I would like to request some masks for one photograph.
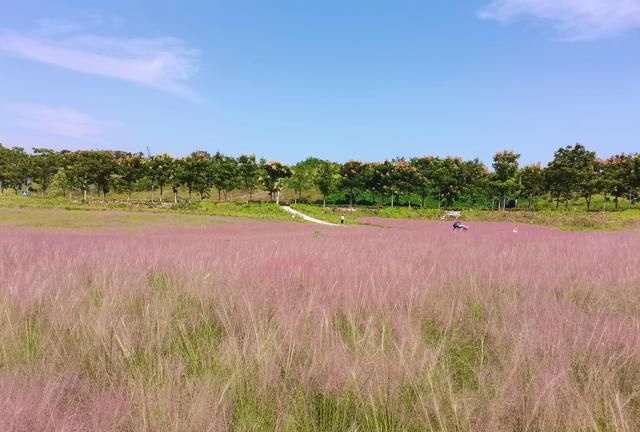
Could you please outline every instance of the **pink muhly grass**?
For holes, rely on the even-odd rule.
[[[640,430],[640,240],[630,233],[572,233],[527,226],[493,223],[476,223],[465,233],[452,233],[448,223],[378,220],[384,227],[329,228],[285,223],[243,223],[206,227],[119,232],[114,230],[76,233],[20,229],[0,229],[4,254],[0,267],[0,423],[1,430],[271,430],[288,428],[298,430],[505,430]]]

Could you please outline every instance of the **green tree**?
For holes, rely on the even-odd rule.
[[[168,181],[171,186],[174,198],[174,204],[178,204],[178,193],[183,180],[185,176],[185,164],[183,160],[179,159],[174,159],[170,166],[169,172]]]
[[[475,206],[479,196],[486,190],[486,182],[488,175],[487,167],[477,158],[476,159],[462,162],[460,166],[460,174],[461,178],[460,183],[462,188],[461,192],[467,196],[469,200],[469,205],[471,208]]]
[[[69,200],[73,199],[73,193],[75,189],[80,187],[79,174],[76,168],[78,153],[65,150],[61,151],[61,166],[60,168],[52,180],[52,182],[57,189],[62,190],[63,196],[66,196],[66,192],[69,191]]]
[[[31,175],[31,163],[29,155],[25,152],[23,148],[17,147],[11,148],[3,148],[3,149],[0,155],[0,179],[2,182],[0,189],[4,189],[5,185],[13,188],[16,194],[21,190],[23,185],[28,182],[27,180]]]
[[[292,174],[288,181],[288,183],[294,191],[294,200],[297,204],[297,201],[302,199],[302,195],[303,191],[313,184],[314,177],[323,161],[313,157],[309,157],[303,161],[299,162],[292,167]]]
[[[508,151],[499,152],[495,154],[492,165],[494,170],[492,178],[493,185],[499,197],[499,201],[503,210],[505,209],[506,205],[507,196],[513,193],[517,190],[518,184],[516,180],[516,176],[518,172],[520,154],[506,150]]]
[[[426,198],[432,193],[434,186],[434,173],[436,166],[440,161],[433,157],[415,157],[411,159],[412,166],[414,166],[416,171],[415,186],[415,192],[420,196],[421,206],[424,209]]]
[[[239,184],[239,176],[238,161],[234,158],[218,152],[212,156],[210,162],[210,175],[212,186],[216,188],[218,193],[218,201],[220,201],[223,193],[226,201],[227,198],[227,194],[237,188]]]
[[[318,167],[318,169],[313,181],[316,186],[320,191],[323,196],[323,208],[326,207],[326,202],[327,196],[336,190],[340,180],[339,166],[333,162],[327,161],[323,161]]]
[[[460,181],[461,179],[461,166],[462,162],[460,158],[447,157],[446,159],[435,158],[433,165],[433,169],[431,173],[432,181],[434,186],[433,193],[438,203],[438,209],[445,207],[451,207],[459,196],[461,189]]]
[[[96,185],[99,198],[101,193],[104,200],[106,196],[110,189],[112,181],[112,177],[117,171],[118,166],[113,153],[109,151],[96,151],[83,152],[82,164],[84,164],[85,176],[90,182]],[[86,193],[87,188],[85,188]]]
[[[255,155],[251,154],[252,155],[241,155],[238,159],[238,171],[241,184],[244,190],[248,195],[248,200],[250,201],[260,179],[260,171]]]
[[[558,208],[560,200],[563,199],[567,208],[569,200],[573,198],[574,193],[579,193],[586,200],[589,207],[591,202],[591,197],[596,190],[597,180],[595,169],[595,153],[587,150],[580,143],[573,146],[568,146],[558,149],[554,154],[554,159],[550,162],[545,170],[545,181],[547,189],[555,196],[556,202],[556,208]]]
[[[29,156],[22,147],[13,147],[13,148],[5,150],[3,174],[0,175],[6,184],[14,189],[17,195],[18,191],[22,189],[22,185],[26,183],[27,179],[30,175],[30,163]]]
[[[0,144],[0,196],[3,195],[5,186],[9,181],[9,174],[10,154],[10,150],[6,148]]]
[[[535,164],[533,165],[529,165],[521,169],[518,173],[518,177],[522,193],[528,198],[528,208],[531,208],[533,203],[533,199],[542,193],[544,189],[544,175],[540,164]]]
[[[277,161],[261,162],[260,168],[261,174],[260,179],[264,188],[269,194],[269,200],[272,201],[275,195],[276,202],[279,203],[279,197],[282,186],[285,179],[290,178],[292,174],[291,170],[288,166],[284,165]]]
[[[148,159],[148,170],[154,186],[158,186],[160,190],[160,202],[163,203],[163,194],[164,188],[170,181],[170,177],[172,173],[174,161],[173,157],[165,153],[155,155]]]
[[[417,181],[417,171],[413,165],[412,165],[403,158],[395,158],[392,162],[392,166],[390,172],[390,179],[389,183],[391,195],[391,205],[393,208],[394,202],[394,194],[398,196],[398,204],[400,201],[400,197],[404,195],[408,198],[408,205],[411,207],[410,197],[415,189],[415,185]]]
[[[374,203],[376,200],[376,196],[380,196],[380,205],[384,205],[384,197],[390,193],[391,172],[394,168],[392,163],[388,161],[381,162],[383,163],[374,162],[368,164],[368,169],[370,173],[366,187],[372,192]]]
[[[124,153],[117,158],[118,170],[121,180],[126,185],[128,196],[128,201],[131,201],[133,185],[144,177],[146,171],[144,158],[142,153]]]
[[[349,197],[349,206],[353,208],[354,198],[354,193],[359,190],[363,190],[367,182],[367,172],[368,170],[366,164],[359,161],[352,161],[347,162],[340,167],[340,188],[347,190]]]
[[[53,178],[60,168],[62,164],[62,156],[60,153],[50,149],[42,148],[33,148],[32,164],[33,174],[40,187],[43,196],[45,196],[48,189]]]
[[[201,201],[204,198],[211,186],[209,172],[210,174],[210,169],[209,165],[210,157],[209,153],[205,151],[194,151],[184,159],[184,175],[183,182],[188,188],[189,199],[191,199],[192,191],[194,190],[200,194]]]
[[[587,151],[584,147],[576,149],[577,145],[574,149],[574,157],[577,171],[576,184],[577,191],[582,198],[584,198],[587,208],[590,209],[593,195],[601,191],[601,184],[598,164],[596,160],[595,152]]]
[[[95,174],[93,170],[94,162],[90,151],[77,151],[66,156],[66,166],[67,178],[70,184],[81,189],[83,196],[83,202],[87,203],[87,196],[90,186],[95,180]]]
[[[631,207],[640,187],[640,163],[638,154],[626,154],[622,153],[611,157],[605,161],[602,168],[604,180],[606,187],[605,191],[610,193],[614,198],[615,209],[617,210],[619,206],[619,199],[622,197],[627,197],[628,203],[628,207]]]

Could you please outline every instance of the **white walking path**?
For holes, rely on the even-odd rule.
[[[314,223],[323,225],[334,226],[340,226],[337,224],[335,224],[320,220],[307,215],[300,212],[294,209],[289,206],[281,206],[282,209],[287,212],[295,216],[300,217],[305,220]]]

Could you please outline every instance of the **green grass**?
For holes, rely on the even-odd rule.
[[[568,209],[531,211],[527,210],[519,210],[497,211],[469,209],[461,211],[463,220],[472,221],[507,222],[511,223],[530,224],[555,227],[565,230],[578,231],[605,231],[632,229],[640,227],[640,209],[612,211],[587,211],[583,209]],[[381,209],[362,207],[357,207],[356,211],[350,212],[344,207],[326,207],[304,204],[292,205],[295,209],[319,219],[339,224],[340,215],[344,215],[346,224],[357,224],[361,218],[372,217],[399,219],[426,220],[440,220],[446,210],[412,208],[404,207],[386,207]]]
[[[262,220],[291,221],[291,217],[280,209],[277,204],[265,202],[226,202],[202,201],[182,202],[178,205],[154,203],[146,201],[129,204],[125,201],[99,201],[94,198],[85,204],[60,197],[43,198],[36,196],[23,197],[6,192],[0,199],[0,224],[31,227],[85,229],[119,227],[143,227],[167,224],[186,226],[199,226],[230,221],[210,217],[239,217]],[[635,229],[640,227],[640,209],[627,210],[623,200],[620,205],[621,209],[613,212],[611,202],[607,212],[597,210],[587,211],[581,200],[572,201],[568,209],[562,207],[556,211],[544,200],[540,200],[535,204],[541,210],[533,211],[526,209],[502,211],[494,211],[470,209],[462,210],[463,219],[469,221],[487,221],[531,224],[556,227],[566,230],[581,231],[614,230]],[[362,217],[426,220],[439,220],[444,210],[401,207],[356,207],[357,211],[348,211],[346,206],[340,207],[333,206],[324,208],[318,205],[294,204],[294,208],[310,216],[332,223],[340,223],[340,217],[345,216],[345,224],[359,224]],[[595,196],[593,208],[601,208],[603,198]]]
[[[64,198],[43,198],[34,196],[24,197],[5,193],[0,199],[0,225],[46,228],[89,229],[104,228],[133,228],[167,226],[202,226],[221,223],[231,223],[230,218],[240,217],[252,219],[290,221],[290,217],[275,203],[218,202],[196,201],[175,206],[167,204],[161,208],[159,203],[135,203],[131,205],[120,202],[103,202],[94,200],[84,204],[80,202],[71,202]]]
[[[328,207],[324,208],[320,206],[308,204],[292,204],[291,207],[301,212],[317,219],[332,223],[339,224],[341,215],[345,217],[345,224],[358,224],[358,218],[364,215],[362,211],[352,212],[346,211],[347,207]]]

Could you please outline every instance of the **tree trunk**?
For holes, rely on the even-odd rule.
[[[326,208],[326,196],[323,196],[323,208]]]
[[[391,194],[391,206],[393,209],[394,205],[394,194]]]
[[[174,191],[174,204],[176,204],[177,206],[178,202],[177,195],[177,191]]]
[[[278,190],[276,193],[276,204],[279,204],[280,195],[280,191]]]
[[[560,197],[560,194],[558,194],[556,198],[556,211],[559,207]]]
[[[131,185],[129,185],[128,194],[128,201],[130,204],[132,195],[132,190]]]
[[[158,185],[160,186],[160,203],[163,203],[163,186],[162,184]]]
[[[151,191],[151,202],[155,202],[154,196],[155,186],[156,185],[152,184]]]
[[[85,187],[83,190],[83,203],[86,203],[87,201],[87,190]]]
[[[218,200],[220,203],[221,199],[221,189],[218,189]]]

